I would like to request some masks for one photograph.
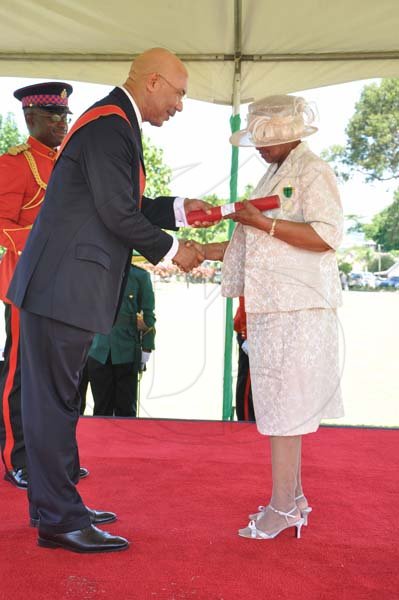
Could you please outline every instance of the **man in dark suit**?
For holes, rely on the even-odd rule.
[[[167,257],[186,272],[203,261],[203,255],[194,245],[186,245],[160,228],[173,229],[186,224],[186,213],[209,206],[201,201],[167,197],[151,200],[142,196],[145,184],[140,128],[142,120],[158,126],[182,110],[188,77],[185,67],[176,56],[164,49],[151,49],[135,59],[124,87],[116,88],[82,115],[65,139],[51,177],[43,206],[30,235],[8,291],[8,297],[21,311],[22,393],[23,422],[30,477],[28,490],[31,520],[39,526],[38,545],[81,552],[105,552],[125,549],[129,546],[127,539],[111,535],[95,527],[97,513],[86,508],[68,472],[77,455],[75,431],[79,413],[79,378],[95,332],[108,334],[111,330],[123,291],[133,248],[154,264]]]

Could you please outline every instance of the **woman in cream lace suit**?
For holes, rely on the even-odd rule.
[[[321,419],[343,416],[338,358],[338,327],[336,309],[341,304],[341,290],[335,253],[342,236],[343,216],[335,177],[329,166],[312,152],[302,139],[315,132],[313,111],[303,98],[292,96],[272,96],[250,105],[247,128],[232,135],[232,145],[256,147],[262,157],[270,166],[254,191],[253,197],[279,194],[281,207],[264,214],[249,204],[232,218],[238,223],[230,243],[205,245],[206,258],[224,260],[223,269],[222,294],[228,297],[245,296],[248,321],[248,346],[256,420],[259,433],[270,436],[273,484],[270,501],[251,516],[249,525],[238,532],[240,536],[258,539],[271,539],[288,527],[294,527],[299,538],[301,526],[306,524],[311,510],[303,490],[301,478],[301,436],[317,430]]]

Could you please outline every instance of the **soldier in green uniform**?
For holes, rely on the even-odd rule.
[[[96,334],[89,353],[88,366],[89,376],[94,402],[93,414],[98,415],[135,417],[137,410],[137,399],[138,377],[141,365],[145,363],[154,347],[155,327],[155,300],[150,276],[148,272],[132,264],[117,319],[109,335]],[[137,316],[142,312],[142,318]]]

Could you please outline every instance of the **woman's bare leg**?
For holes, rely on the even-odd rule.
[[[302,483],[301,474],[302,452],[302,437],[300,437],[299,457],[298,458],[298,466],[296,478],[296,482],[295,497],[297,497],[303,494]]]
[[[285,512],[289,512],[293,510],[293,515],[298,519],[289,519],[289,523],[293,523],[300,518],[300,512],[296,507],[295,499],[297,487],[297,477],[300,466],[301,436],[272,436],[270,439],[271,449],[272,469],[273,489],[270,503],[275,509]],[[287,525],[286,518],[270,510],[266,510],[264,514],[256,523],[257,528],[270,534],[283,528]]]

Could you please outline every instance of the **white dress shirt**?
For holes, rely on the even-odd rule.
[[[175,217],[176,227],[185,227],[189,226],[187,220],[184,208],[184,198],[180,197],[176,197],[173,205]],[[126,95],[129,99],[133,107],[138,123],[141,132],[143,120],[140,111],[134,99],[129,92],[125,87],[121,86],[120,88]],[[171,248],[169,250],[162,260],[172,260],[178,252],[179,244],[178,239],[172,234],[170,234],[173,240]]]

